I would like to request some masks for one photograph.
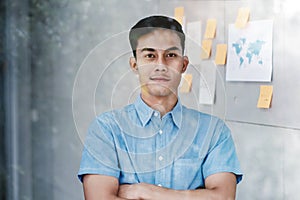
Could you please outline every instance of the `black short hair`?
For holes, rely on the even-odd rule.
[[[136,52],[137,42],[140,37],[149,33],[159,28],[172,30],[173,31],[178,35],[181,41],[182,50],[184,53],[185,43],[185,35],[182,29],[182,27],[180,23],[174,19],[166,16],[158,15],[156,16],[150,16],[142,19],[135,24],[131,29],[129,33],[129,39],[132,50],[134,57],[136,57]]]

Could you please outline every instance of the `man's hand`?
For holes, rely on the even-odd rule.
[[[83,181],[84,191],[86,200],[98,200],[102,199],[107,200],[126,200],[124,199],[136,200],[140,199],[145,200],[159,200],[163,199],[182,200],[186,199],[191,200],[204,200],[208,199],[215,200],[235,200],[236,184],[236,177],[234,174],[225,172],[223,173],[218,173],[207,177],[205,181],[206,189],[186,190],[175,190],[162,187],[150,184],[145,183],[119,185],[118,179],[114,177],[107,176],[101,175],[85,175]]]
[[[209,176],[205,181],[206,185],[206,189],[186,190],[174,190],[154,185],[145,183],[132,184],[132,185],[127,184],[119,186],[118,196],[125,199],[132,199],[155,200],[168,199],[177,200],[181,200],[185,199],[192,200],[199,200],[203,199],[204,200],[209,199],[216,200],[214,199],[235,200],[236,184],[236,178],[234,174],[224,172],[226,173],[219,173]]]

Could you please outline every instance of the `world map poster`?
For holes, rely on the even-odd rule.
[[[229,24],[228,43],[228,51],[226,71],[226,81],[245,81],[266,82],[270,82],[272,75],[272,52],[273,20],[261,20],[259,21],[253,21],[248,23],[245,28],[242,29],[236,28],[234,24]]]

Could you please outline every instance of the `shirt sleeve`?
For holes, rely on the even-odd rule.
[[[112,176],[119,178],[120,173],[114,140],[111,127],[109,125],[109,119],[100,116],[93,121],[90,126],[87,133],[82,154],[82,157],[78,174],[78,178],[82,183],[82,179],[85,174],[98,174]]]
[[[216,127],[215,132],[211,141],[209,151],[206,157],[202,168],[203,172],[204,178],[206,178],[210,175],[223,172],[230,172],[235,174],[237,179],[238,184],[242,179],[242,173],[240,167],[239,161],[236,152],[234,142],[232,138],[231,133],[229,129],[225,124],[225,123],[220,120]]]

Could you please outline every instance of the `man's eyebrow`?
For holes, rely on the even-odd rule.
[[[166,49],[166,51],[171,51],[176,50],[181,51],[181,49],[175,46],[173,47],[169,47],[171,48]]]
[[[153,48],[144,47],[146,48],[142,48],[141,51],[141,52],[146,51],[148,51],[153,52],[157,50]],[[169,48],[167,48],[166,51],[171,51],[176,50],[181,51],[181,49],[175,46]]]
[[[148,47],[141,49],[141,52],[146,51],[154,52],[156,50],[153,48],[146,48]]]

